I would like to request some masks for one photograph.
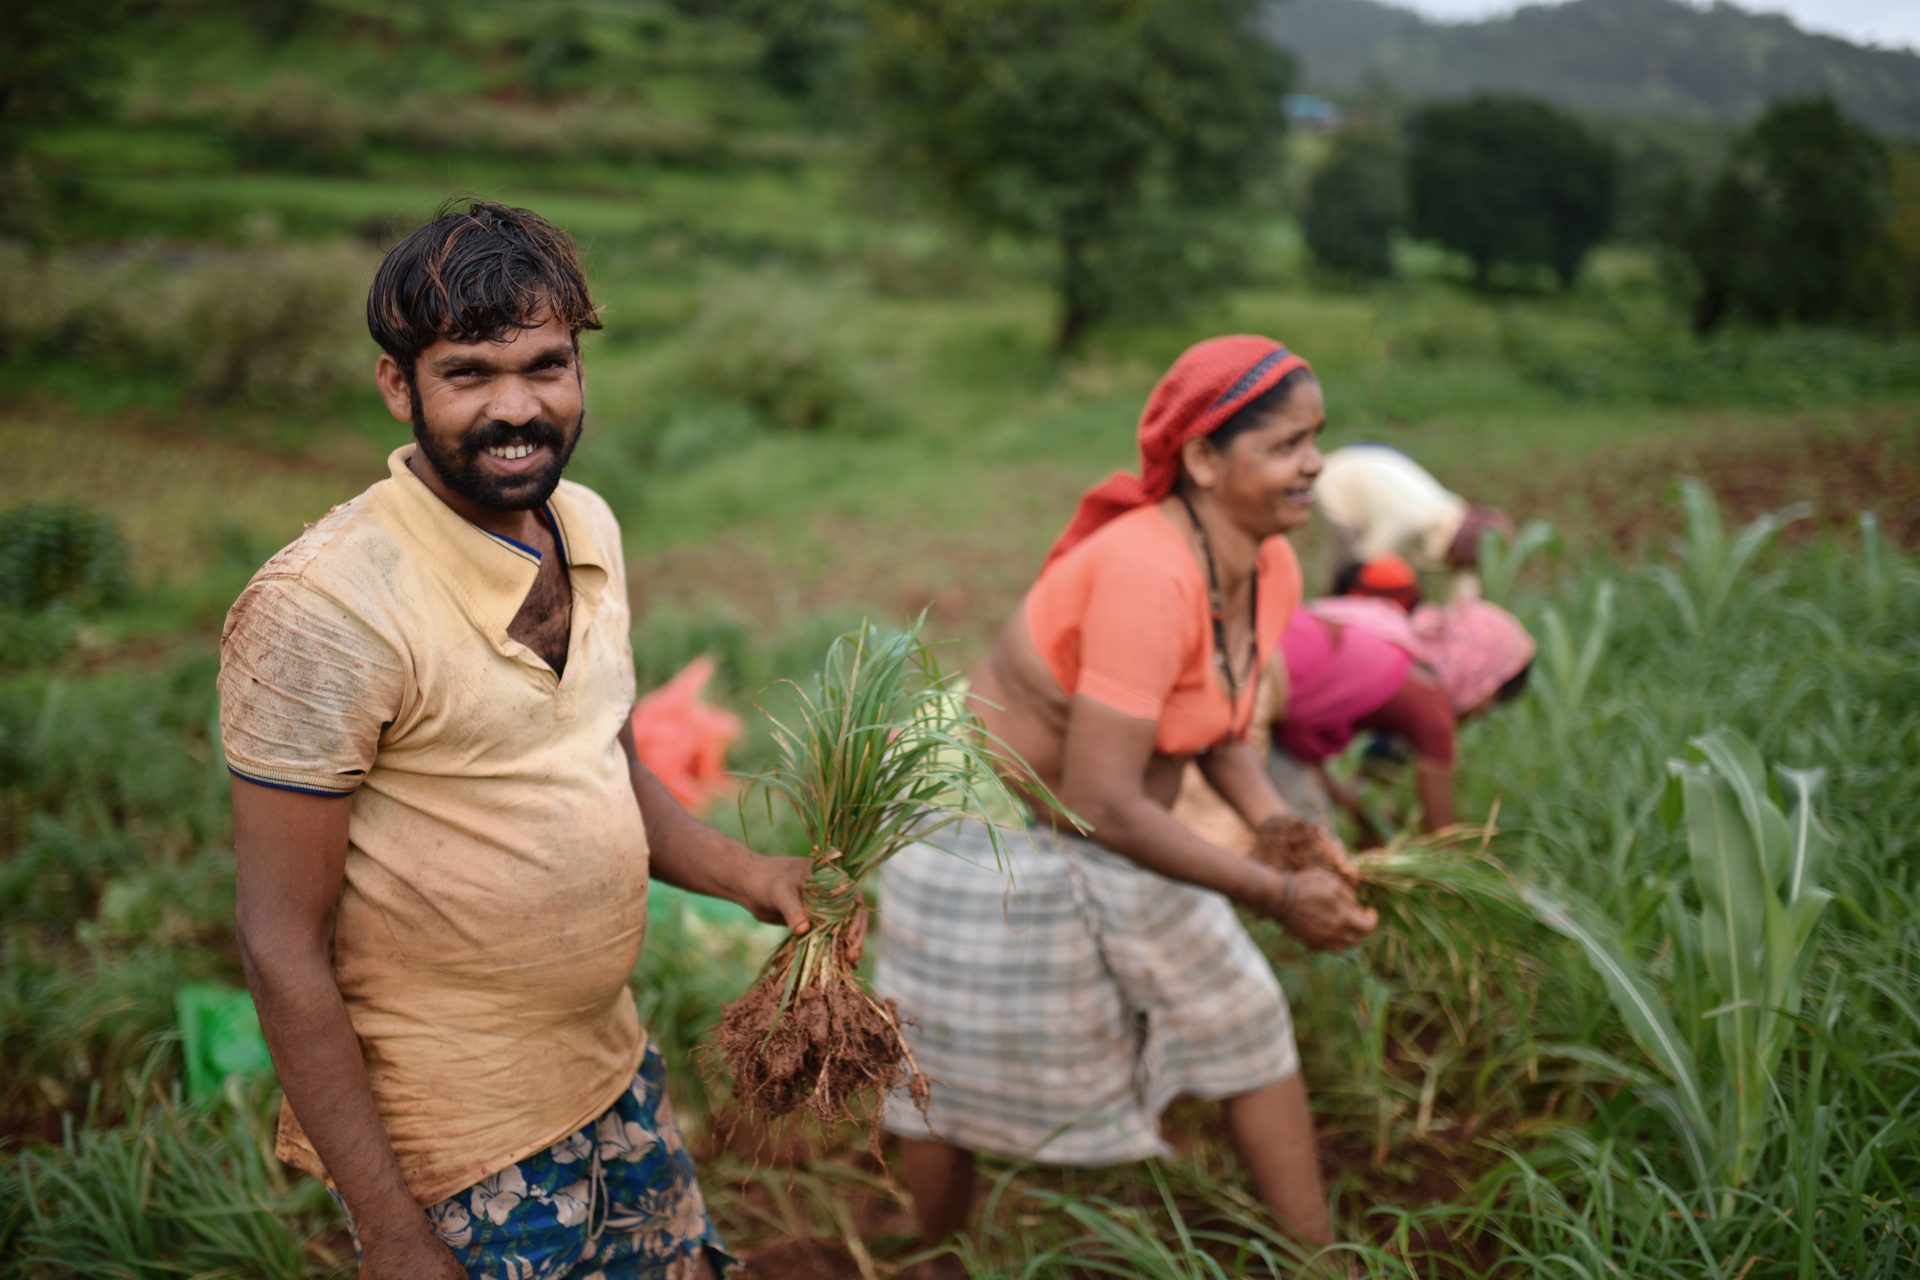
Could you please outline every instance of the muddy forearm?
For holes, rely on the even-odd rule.
[[[1256,750],[1249,741],[1226,744],[1199,757],[1201,771],[1207,782],[1235,811],[1249,828],[1257,831],[1268,819],[1287,812],[1287,806],[1276,791]]]
[[[1162,876],[1207,888],[1261,912],[1269,912],[1285,891],[1285,876],[1250,858],[1240,857],[1201,838],[1144,793],[1134,799],[1093,804],[1091,839]]]

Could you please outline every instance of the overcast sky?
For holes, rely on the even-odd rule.
[[[1920,50],[1920,0],[1740,0],[1740,8],[1788,14],[1803,29],[1845,37],[1854,41]],[[1384,0],[1397,6],[1412,9],[1431,17],[1458,20],[1507,13],[1521,6],[1513,0]]]

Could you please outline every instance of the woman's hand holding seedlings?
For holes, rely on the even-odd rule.
[[[1341,950],[1352,946],[1372,932],[1378,921],[1377,911],[1359,905],[1352,885],[1333,869],[1321,866],[1299,871],[1274,873],[1279,882],[1263,910],[1309,947],[1318,950]]]
[[[1326,827],[1289,814],[1279,814],[1261,824],[1256,834],[1256,853],[1265,864],[1296,872],[1322,868],[1331,870],[1349,885],[1358,887],[1359,871],[1339,839]]]
[[[1335,873],[1350,887],[1357,888],[1360,883],[1360,871],[1342,842],[1330,831],[1322,830],[1321,865]]]

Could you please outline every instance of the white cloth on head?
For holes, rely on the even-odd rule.
[[[1392,447],[1368,444],[1344,446],[1327,454],[1313,490],[1315,510],[1335,531],[1343,563],[1365,562],[1386,554],[1398,555],[1419,571],[1444,569],[1447,553],[1468,514],[1469,505],[1465,498],[1446,489],[1412,458]]]

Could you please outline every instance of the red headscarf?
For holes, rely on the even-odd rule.
[[[1296,370],[1311,368],[1306,361],[1268,337],[1236,334],[1202,341],[1183,353],[1153,389],[1137,428],[1141,475],[1118,472],[1083,495],[1074,519],[1056,541],[1046,560],[1051,563],[1112,519],[1141,506],[1160,500],[1173,490],[1180,476],[1180,448],[1186,441],[1209,435],[1244,405]]]
[[[1420,587],[1418,577],[1408,563],[1400,557],[1389,553],[1361,564],[1345,594],[1380,598],[1391,601],[1411,613],[1420,603]]]

